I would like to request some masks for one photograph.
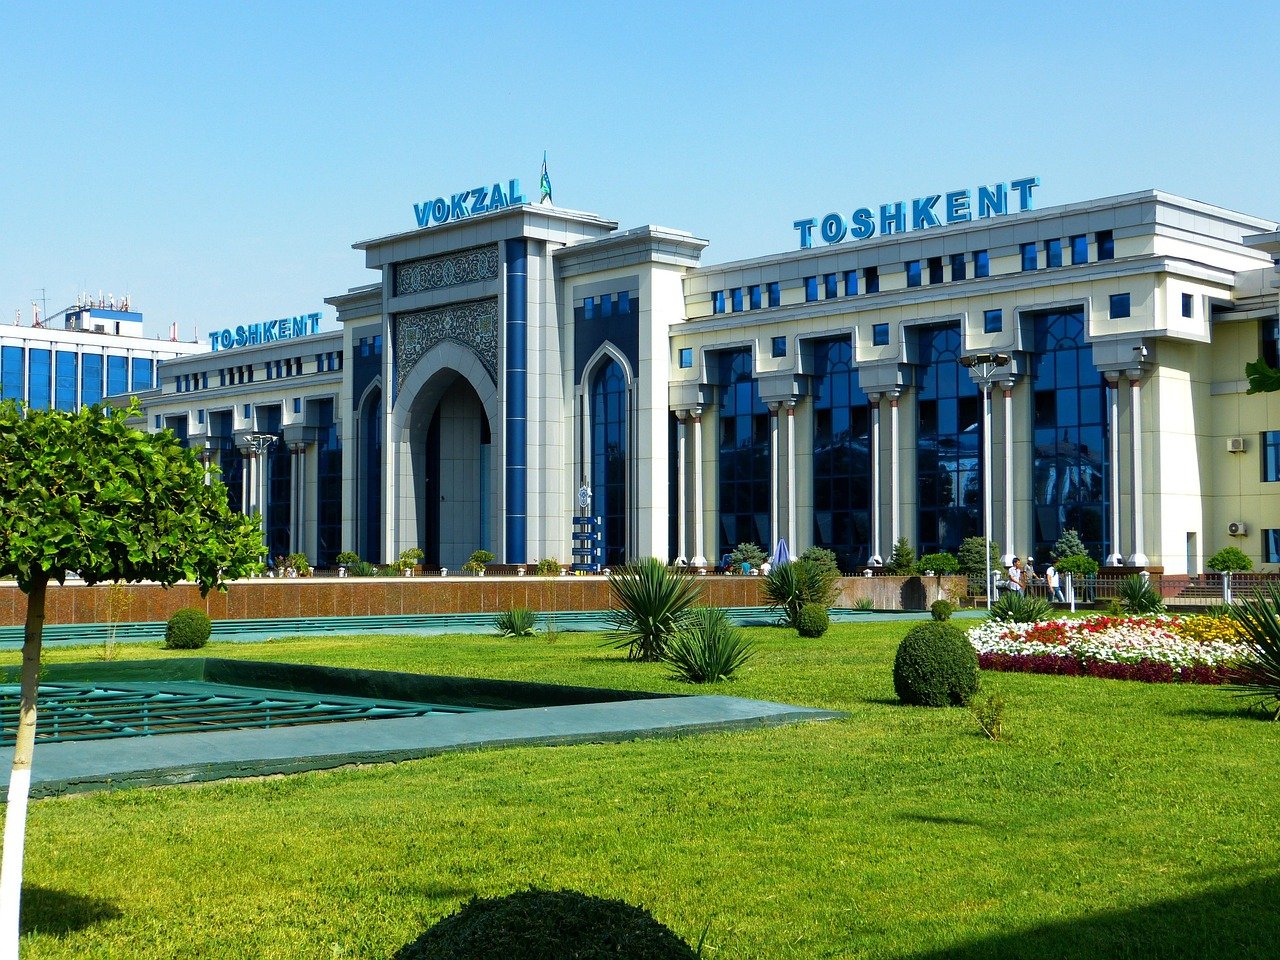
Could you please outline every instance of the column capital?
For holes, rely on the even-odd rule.
[[[772,400],[774,401],[767,401],[765,405],[770,413],[771,417],[776,417],[782,405],[781,401]]]

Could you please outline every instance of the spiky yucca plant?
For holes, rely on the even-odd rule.
[[[1231,606],[1231,615],[1241,626],[1247,635],[1245,643],[1250,650],[1251,657],[1232,670],[1233,689],[1238,694],[1255,700],[1267,710],[1273,710],[1273,719],[1280,720],[1280,592],[1268,582],[1265,596],[1243,596]]]
[[[731,623],[723,610],[712,607],[696,607],[689,611],[682,629],[669,640],[662,658],[671,666],[671,676],[692,683],[714,683],[728,678],[752,657],[754,652],[752,643]]]
[[[610,616],[612,631],[609,642],[616,648],[626,648],[630,660],[652,661],[661,659],[669,640],[683,627],[687,612],[701,599],[701,589],[694,577],[669,568],[658,558],[649,557],[632,561],[609,576],[613,605]]]
[[[1014,623],[1037,623],[1046,620],[1054,612],[1051,604],[1041,597],[1028,595],[1020,591],[1008,591],[999,597],[992,605],[989,616],[995,620]]]
[[[535,636],[536,615],[531,609],[520,607],[513,607],[509,611],[499,614],[494,622],[500,637],[523,638]]]

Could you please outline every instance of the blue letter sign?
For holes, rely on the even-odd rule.
[[[521,192],[518,178],[507,182],[505,192],[502,183],[470,188],[459,193],[453,193],[448,198],[440,197],[414,205],[415,217],[419,227],[442,224],[451,220],[456,221],[487,212],[528,202]]]

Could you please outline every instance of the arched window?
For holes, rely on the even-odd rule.
[[[866,563],[869,557],[871,494],[870,405],[859,384],[858,371],[854,368],[852,345],[848,339],[822,341],[814,346],[813,406],[814,410],[813,445],[813,480],[814,510],[813,543],[836,553],[842,569],[849,570]]]
[[[382,557],[382,453],[383,445],[382,400],[381,390],[374,388],[366,399],[360,420],[361,464],[359,516],[360,520],[359,531],[360,557],[370,562],[379,562]]]
[[[616,565],[626,562],[627,386],[624,373],[617,360],[609,359],[597,371],[591,382],[590,404],[591,416],[591,482],[594,514],[603,520],[603,556],[605,565]]]

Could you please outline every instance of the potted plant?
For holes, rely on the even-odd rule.
[[[491,551],[480,549],[473,552],[466,563],[464,564],[463,569],[477,576],[483,576],[487,564],[492,562],[497,558]]]
[[[397,564],[404,576],[412,576],[414,568],[424,559],[424,553],[420,548],[414,547],[402,551],[399,556]]]
[[[336,558],[336,562],[339,568],[339,577],[345,577],[348,575],[348,568],[360,562],[358,554],[352,551],[343,551],[338,554]]]

